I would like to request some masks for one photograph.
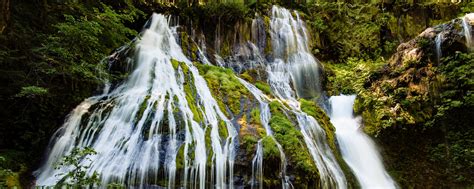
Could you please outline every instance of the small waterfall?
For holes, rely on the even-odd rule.
[[[443,32],[439,32],[441,33],[438,33],[435,39],[435,46],[436,50],[437,62],[439,63],[442,56],[442,48],[443,36]]]
[[[282,186],[283,189],[292,188],[292,184],[291,183],[286,175],[286,171],[287,163],[286,156],[281,145],[275,138],[273,135],[273,132],[269,124],[270,119],[271,115],[270,109],[268,103],[264,101],[269,99],[260,90],[253,85],[239,78],[239,80],[254,96],[260,104],[260,117],[262,125],[265,129],[267,137],[270,137],[275,143],[278,149],[280,154],[281,164]],[[257,169],[258,167],[262,167],[263,162],[263,158],[258,160],[262,160],[252,169]],[[256,155],[254,159],[258,157],[260,153],[257,146],[257,151]],[[259,184],[260,188],[263,187],[261,183],[262,179],[260,176],[259,180],[260,180]],[[260,139],[258,145],[262,145]],[[263,176],[263,172],[258,175]]]
[[[472,36],[472,32],[471,23],[469,23],[474,21],[474,13],[469,13],[471,14],[466,14],[462,19],[462,24],[464,32],[464,34],[466,42],[466,45],[471,51],[474,47],[474,42]]]
[[[262,189],[263,189],[263,150],[262,139],[259,139],[257,143],[257,148],[256,153],[252,161],[252,180],[251,187],[252,189],[257,186],[260,186],[257,188]]]
[[[274,95],[288,104],[292,112],[296,115],[299,128],[302,134],[307,147],[320,174],[320,183],[322,188],[347,188],[346,179],[335,158],[328,144],[325,132],[319,125],[315,119],[300,110],[300,105],[295,95],[301,97],[308,95],[312,97],[319,95],[320,88],[319,81],[319,68],[316,59],[309,53],[309,49],[307,44],[308,38],[303,21],[300,20],[297,12],[295,12],[296,18],[293,17],[291,12],[286,9],[275,6],[272,9],[272,17],[270,25],[271,29],[271,36],[275,60],[267,65],[268,81]],[[296,88],[296,95],[293,91],[291,84]]]
[[[61,173],[68,172],[68,168],[54,169],[55,163],[76,147],[91,147],[97,151],[97,155],[91,157],[91,163],[88,174],[98,171],[101,178],[101,186],[106,187],[108,183],[115,183],[133,187],[146,188],[165,184],[169,188],[179,187],[204,189],[209,181],[215,188],[233,188],[233,165],[235,153],[234,142],[237,132],[232,124],[219,108],[205,81],[191,61],[186,58],[176,41],[164,15],[153,14],[149,27],[142,32],[135,45],[134,70],[122,84],[106,94],[89,98],[82,103],[71,113],[63,126],[54,136],[47,161],[37,172],[37,186],[53,186],[60,180],[55,176]],[[191,104],[184,88],[194,91],[195,104]],[[190,106],[196,107],[198,112],[202,114],[202,120],[198,122]],[[177,175],[177,160],[179,155],[183,164],[182,173]],[[221,136],[219,131],[222,126],[227,130],[226,136]],[[210,135],[210,144],[206,144],[206,135]],[[173,64],[173,60],[179,61],[178,65]],[[211,170],[206,169],[210,163]]]
[[[355,95],[348,96],[343,95],[339,96],[334,96],[329,99],[332,107],[331,117],[331,121],[336,128],[336,134],[342,154],[343,158],[355,175],[360,184],[361,188],[385,188],[383,189],[397,188],[396,184],[386,171],[383,165],[382,160],[372,140],[360,130],[360,120],[354,117],[352,109],[355,98]]]
[[[320,70],[318,61],[313,57],[309,49],[309,38],[303,21],[299,18],[299,14],[295,11],[296,18],[294,18],[289,10],[275,6],[272,9],[272,17],[270,23],[270,32],[272,41],[273,53],[275,58],[283,61],[287,71],[291,76],[292,85],[293,85],[296,91],[296,95],[301,98],[311,97],[315,97],[319,96],[321,92],[320,75]]]

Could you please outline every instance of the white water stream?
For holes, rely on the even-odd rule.
[[[281,165],[282,188],[286,189],[287,188],[292,188],[292,184],[286,174],[287,162],[286,156],[281,145],[275,138],[272,130],[269,124],[270,118],[271,118],[271,114],[269,106],[267,102],[269,99],[257,88],[251,84],[242,79],[238,78],[241,83],[251,92],[260,104],[260,117],[262,125],[265,129],[267,137],[270,137],[275,143],[280,153]],[[256,170],[256,173],[252,172],[252,175],[257,177],[253,177],[254,181],[258,179],[258,183],[259,188],[263,188],[263,169],[262,171],[263,163],[263,151],[262,153],[263,144],[261,144],[261,138],[258,143],[256,154],[252,163],[253,171]],[[254,182],[252,188],[255,184]]]
[[[441,33],[438,33],[435,39],[435,47],[437,59],[438,64],[439,63],[442,56],[442,43],[444,39],[443,38],[443,32],[439,32]]]
[[[385,170],[382,160],[373,141],[360,129],[360,119],[353,116],[352,108],[355,100],[355,95],[348,96],[342,95],[340,96],[334,96],[329,99],[332,109],[330,117],[333,124],[336,128],[336,135],[343,158],[350,167],[360,184],[361,188],[368,189],[392,189],[396,188],[396,184]]]
[[[470,14],[466,14],[464,17],[460,18],[462,19],[462,22],[463,30],[466,42],[466,46],[471,50],[473,50],[474,46],[474,43],[472,35],[471,23],[474,22],[474,13],[468,13]]]

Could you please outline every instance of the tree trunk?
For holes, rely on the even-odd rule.
[[[10,0],[0,0],[0,33],[1,35],[6,28],[10,17]]]

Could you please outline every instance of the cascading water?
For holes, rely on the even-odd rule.
[[[267,137],[270,137],[275,143],[278,149],[280,154],[281,164],[282,188],[289,188],[292,186],[291,183],[286,175],[286,171],[287,163],[286,156],[283,150],[283,148],[273,135],[273,132],[269,124],[270,119],[271,115],[270,109],[268,103],[264,100],[269,100],[260,90],[251,84],[239,78],[239,80],[254,96],[260,104],[260,117],[262,125],[265,129]],[[258,184],[261,189],[263,187],[262,180],[263,172],[260,168],[262,167],[263,161],[261,148],[263,148],[261,142],[262,138],[258,142],[257,151],[254,159],[255,165],[253,162],[253,170],[258,170],[262,172],[255,174],[261,176],[257,179],[259,180]],[[256,177],[252,179],[257,180]],[[252,186],[256,184],[253,182]],[[260,147],[260,152],[259,150]]]
[[[86,165],[90,164],[89,175],[98,172],[101,178],[101,186],[105,187],[110,183],[142,188],[154,187],[183,188],[234,188],[233,164],[236,154],[237,130],[219,107],[204,79],[194,65],[183,53],[176,41],[176,28],[172,29],[163,15],[154,14],[147,27],[135,42],[135,55],[131,57],[133,70],[125,81],[112,90],[85,100],[71,113],[62,127],[54,136],[47,161],[37,172],[37,186],[54,186],[59,180],[56,175],[67,172],[69,168],[54,169],[54,165],[75,148],[90,147],[98,152],[89,162],[84,160],[81,164]],[[266,136],[257,142],[255,155],[251,161],[252,171],[251,188],[263,188],[264,138],[273,140],[279,152],[281,162],[280,169],[282,188],[293,188],[287,173],[287,159],[283,148],[273,135],[269,122],[272,117],[268,102],[276,101],[286,104],[285,110],[296,117],[296,122],[311,157],[318,170],[320,188],[347,188],[346,179],[327,142],[326,133],[314,118],[301,111],[297,98],[322,96],[319,78],[319,64],[309,51],[307,31],[297,12],[293,15],[289,10],[273,6],[270,26],[270,33],[274,59],[270,62],[262,55],[266,40],[264,28],[253,28],[252,35],[255,43],[248,42],[235,50],[236,56],[224,60],[217,53],[214,61],[221,66],[231,67],[239,73],[247,68],[265,68],[268,75],[267,80],[276,99],[270,99],[253,85],[239,78],[239,80],[257,100],[260,106],[260,121],[265,130]],[[202,64],[210,64],[206,57],[205,43],[197,39],[200,47],[197,53]],[[263,21],[256,19],[252,25],[261,27]],[[221,40],[214,45],[219,46]]]
[[[466,42],[466,46],[471,50],[473,50],[474,46],[474,42],[472,36],[472,31],[470,22],[474,22],[474,13],[469,13],[471,14],[467,14],[463,17],[462,18],[462,24],[464,32],[464,34]]]
[[[443,36],[443,32],[439,32],[441,33],[438,33],[435,39],[435,44],[437,60],[439,63],[442,56],[442,48]]]
[[[179,186],[204,189],[209,180],[215,188],[233,188],[234,139],[237,135],[235,128],[219,108],[205,81],[196,68],[185,56],[173,36],[166,19],[163,15],[153,14],[149,27],[142,32],[141,36],[136,42],[136,52],[133,72],[123,83],[109,93],[87,99],[73,111],[61,129],[56,133],[47,162],[38,170],[37,185],[49,186],[58,183],[57,174],[67,172],[67,168],[54,169],[54,164],[76,147],[91,147],[97,151],[97,155],[91,157],[92,162],[88,174],[97,171],[100,175],[103,188],[109,183],[143,187],[165,183],[170,188],[178,187],[175,178],[179,176]],[[184,163],[182,174],[177,176],[177,156],[181,149]],[[192,88],[197,104],[189,104],[184,88]],[[190,105],[197,106],[198,111],[203,115],[201,122],[197,122]],[[206,149],[206,133],[210,129],[210,149]],[[220,136],[221,123],[226,128],[228,137]],[[179,65],[173,64],[172,59],[179,61]],[[212,168],[208,176],[208,163]]]
[[[263,187],[263,150],[262,139],[259,139],[257,143],[257,148],[256,153],[253,159],[252,160],[252,173],[251,188],[257,188],[254,186],[259,186],[258,188],[262,189]]]
[[[360,120],[353,116],[352,108],[355,99],[355,95],[348,96],[342,95],[340,96],[334,96],[329,99],[332,109],[331,116],[330,114],[331,121],[336,128],[336,134],[342,154],[343,158],[353,172],[360,184],[361,188],[385,188],[383,189],[397,188],[395,183],[386,171],[375,145],[371,139],[360,130]]]
[[[296,92],[296,95],[301,98],[320,96],[321,90],[319,75],[320,69],[317,61],[310,52],[308,44],[309,40],[305,26],[303,21],[299,18],[299,14],[295,11],[296,18],[294,18],[289,10],[275,6],[272,9],[272,17],[270,23],[270,32],[274,58],[285,63],[282,65],[276,64],[275,67],[281,67],[274,69],[280,69],[282,67],[286,67],[287,74],[291,75],[291,80]]]
[[[286,9],[275,6],[272,9],[272,18],[270,23],[271,31],[271,38],[275,60],[267,65],[268,81],[274,95],[289,105],[292,112],[296,115],[299,127],[307,147],[318,169],[320,176],[320,183],[322,188],[347,188],[346,179],[335,158],[327,142],[325,131],[321,128],[315,119],[300,110],[300,106],[291,87],[293,85],[299,97],[303,97],[309,94],[310,97],[318,96],[320,90],[318,64],[315,58],[309,53],[309,49],[307,43],[308,39],[304,23],[300,20],[297,12],[295,12],[296,18],[293,17],[291,12]]]
[[[463,29],[462,32],[464,36],[465,40],[465,44],[466,46],[470,51],[474,50],[474,40],[472,36],[472,30],[471,23],[474,22],[474,13],[470,13],[458,19],[462,20],[461,21],[461,25]],[[436,35],[435,40],[435,49],[437,61],[439,63],[442,56],[442,45],[445,39],[445,36],[449,34],[449,29],[446,24],[443,24],[439,26],[440,32]]]

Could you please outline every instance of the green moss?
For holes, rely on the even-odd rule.
[[[255,135],[247,134],[245,135],[243,135],[240,139],[240,145],[242,149],[246,149],[246,152],[251,152],[255,151],[255,147],[258,141],[258,139]]]
[[[261,81],[259,81],[255,83],[255,87],[256,87],[266,94],[267,95],[271,95],[271,90],[270,86],[266,83]]]
[[[247,99],[251,99],[252,97],[249,92],[240,82],[235,75],[232,70],[214,66],[208,65],[197,64],[200,74],[204,76],[208,85],[211,90],[213,95],[216,99],[222,111],[229,117],[229,113],[225,110],[227,106],[233,114],[237,114],[241,112],[241,102],[240,102],[242,98]]]
[[[206,127],[205,130],[205,143],[206,149],[212,149],[211,133],[211,129],[210,127]],[[208,165],[212,164],[212,153],[214,153],[210,150],[208,154],[206,155],[208,155],[207,159],[207,163]]]
[[[184,146],[185,148],[184,144],[182,145],[181,145],[177,153],[176,158],[176,169],[179,170],[184,169],[184,162],[185,164],[184,159]]]
[[[261,125],[260,109],[256,107],[257,108],[253,108],[250,113],[251,114],[251,118],[250,122],[254,124],[258,124]]]
[[[263,151],[263,155],[265,159],[280,159],[280,154],[277,146],[274,140],[270,137],[264,137],[262,140]]]
[[[188,103],[188,105],[191,110],[193,114],[193,118],[197,123],[202,122],[204,117],[201,111],[197,105],[196,98],[197,91],[196,91],[193,78],[186,78],[185,81],[184,86],[184,90],[186,95],[185,97]],[[188,67],[183,64],[182,66],[184,67]],[[190,74],[185,74],[188,75]]]
[[[240,73],[240,78],[241,78],[249,82],[253,83],[254,79],[253,79],[251,75],[250,77],[250,75],[247,71],[245,72],[241,74]]]
[[[282,105],[275,101],[270,103],[270,107],[272,115],[270,122],[270,126],[274,132],[274,135],[277,141],[279,141],[288,157],[289,163],[296,172],[301,173],[306,173],[303,175],[299,175],[300,183],[307,183],[309,179],[314,179],[317,177],[318,173],[317,169],[314,163],[310,154],[307,149],[302,136],[301,132],[298,131],[295,126],[286,116],[283,112]]]
[[[222,120],[219,120],[218,127],[219,134],[222,139],[226,139],[228,136],[227,124]]]
[[[183,62],[180,63],[180,67],[181,67],[184,74],[188,74],[189,72],[189,67]]]
[[[174,59],[171,59],[171,63],[174,69],[177,70],[178,70],[178,67],[180,63],[178,63],[180,62]]]
[[[352,58],[348,58],[345,63],[325,63],[326,72],[328,81],[327,85],[325,86],[327,91],[329,95],[350,94],[357,94],[365,91],[365,87],[367,80],[377,76],[377,72],[386,63],[383,59],[373,60],[367,60]]]
[[[307,100],[303,99],[300,99],[300,102],[301,110],[311,116],[315,118],[319,124],[325,131],[329,145],[333,151],[333,152],[337,152],[338,151],[336,146],[335,139],[335,129],[331,122],[330,123],[330,119],[324,111],[312,101]]]
[[[270,54],[272,50],[272,42],[270,32],[269,30],[270,26],[270,17],[266,16],[263,16],[264,23],[265,25],[266,41],[266,45],[264,49],[265,54]]]
[[[143,114],[146,109],[148,104],[148,100],[149,100],[151,96],[149,95],[147,95],[144,99],[142,103],[140,104],[139,109],[137,113],[135,119],[137,123],[141,118],[142,118]]]

